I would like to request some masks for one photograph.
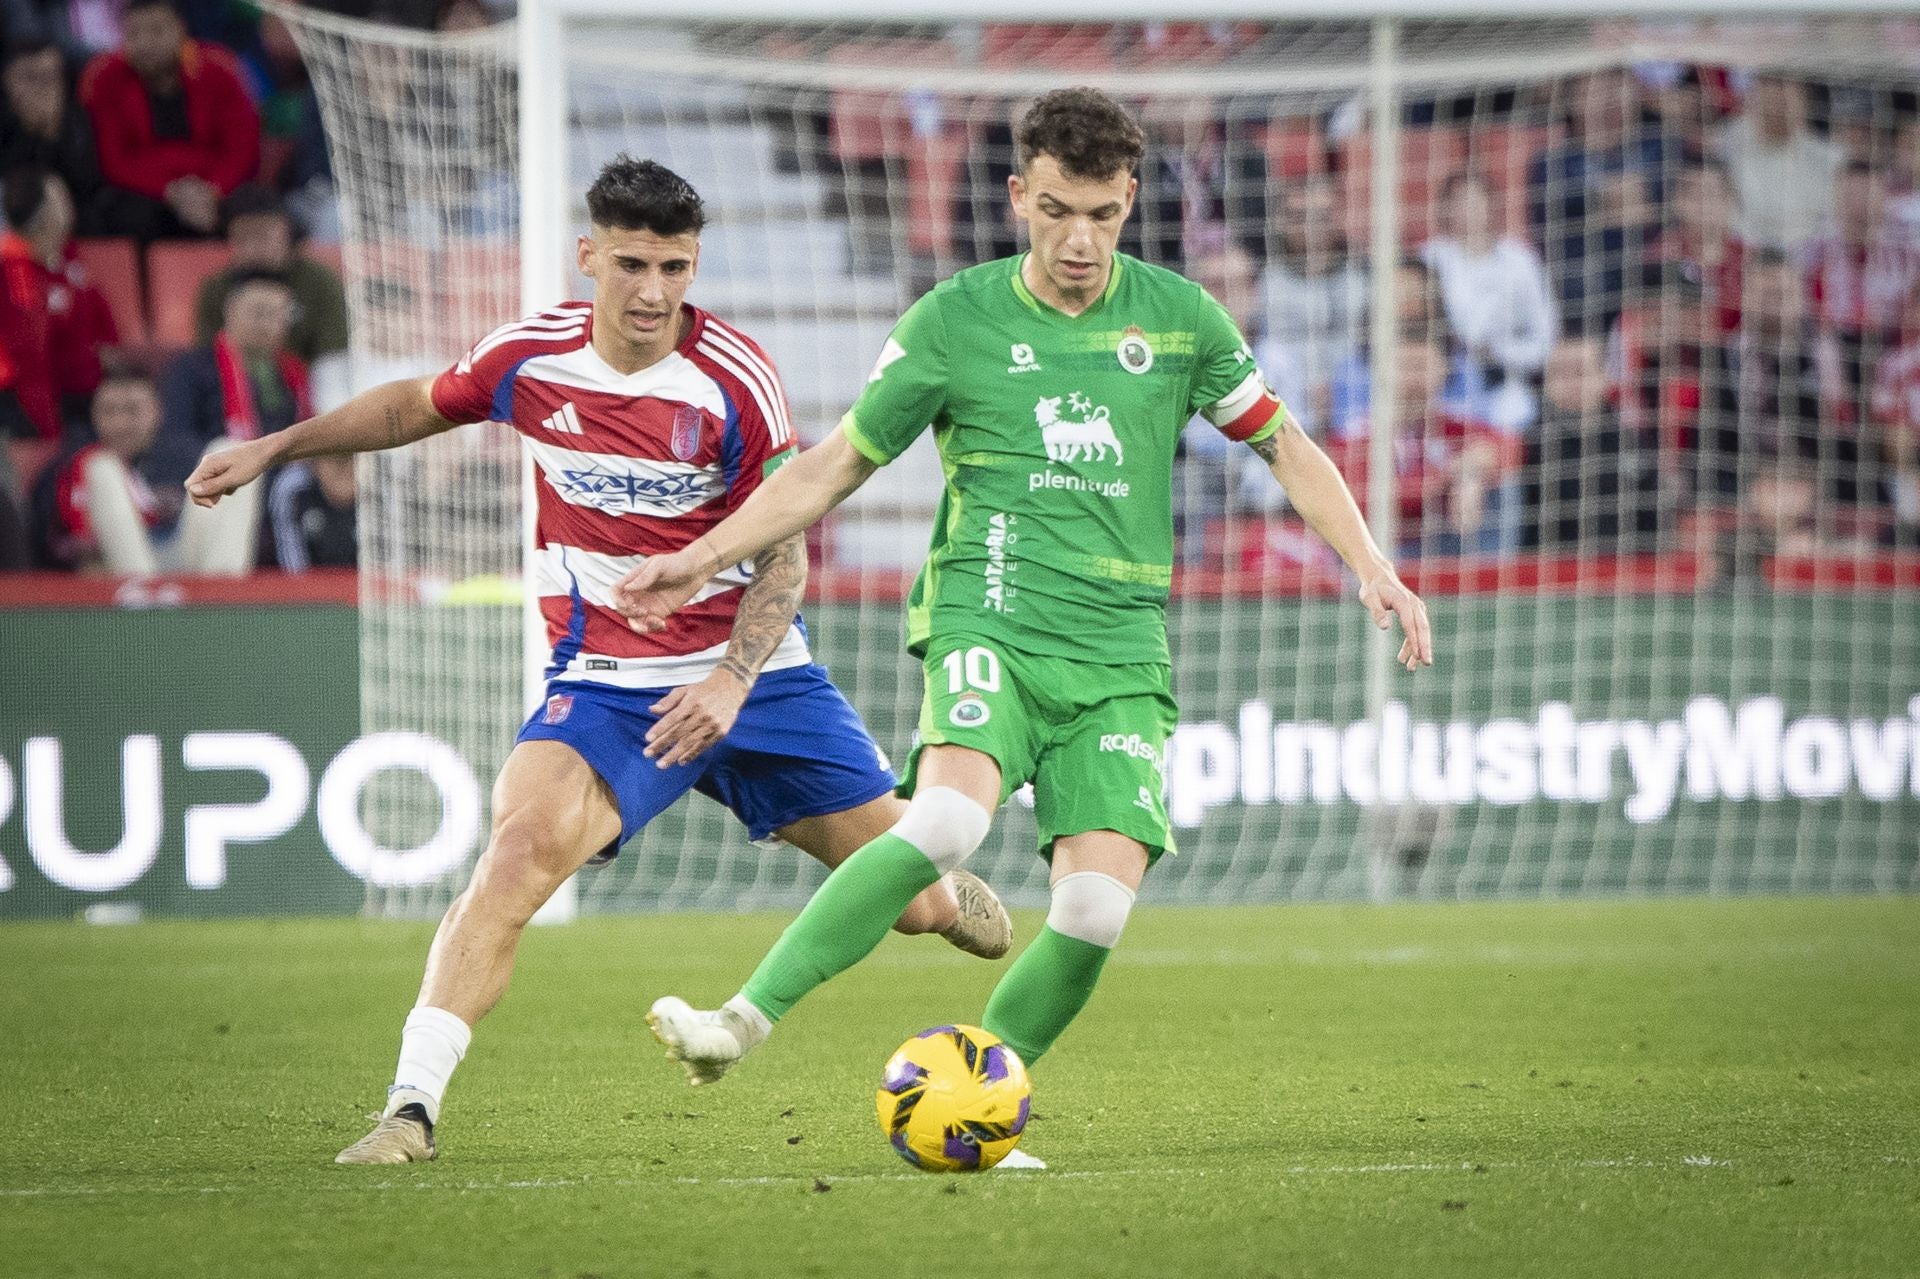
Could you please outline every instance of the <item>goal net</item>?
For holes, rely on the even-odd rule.
[[[1920,460],[1920,23],[1880,15],[1444,22],[1279,20],[1251,9],[1220,21],[801,23],[578,16],[556,19],[523,72],[510,29],[442,42],[295,14],[326,114],[346,216],[357,359],[431,368],[519,309],[522,253],[534,301],[581,293],[561,271],[594,171],[620,151],[657,159],[691,179],[711,210],[693,300],[758,338],[781,368],[799,434],[817,441],[854,399],[900,310],[946,273],[1022,248],[1005,201],[1013,119],[1038,92],[1080,82],[1109,89],[1139,113],[1150,143],[1123,249],[1201,280],[1241,322],[1268,377],[1345,473],[1434,616],[1439,663],[1415,675],[1391,667],[1342,569],[1244,449],[1189,426],[1176,463],[1176,564],[1170,624],[1182,728],[1164,767],[1181,848],[1148,882],[1163,901],[1912,889],[1920,862]],[[508,432],[483,426],[364,464],[362,688],[367,728],[441,737],[488,779],[524,711],[517,462]],[[902,595],[924,553],[942,471],[925,437],[816,532],[808,621],[816,652],[898,762],[907,752],[921,694],[919,667],[902,653]],[[590,910],[794,907],[820,878],[794,851],[756,849],[725,812],[697,796],[654,824],[613,865],[579,877]],[[972,864],[1011,901],[1042,900],[1032,809],[1015,799]],[[397,769],[366,820],[396,850],[445,833],[438,793]],[[434,910],[463,884],[478,838],[442,874],[374,890],[379,910]],[[520,148],[515,96],[553,123],[532,152]]]

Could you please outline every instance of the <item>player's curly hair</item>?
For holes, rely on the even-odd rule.
[[[1131,115],[1115,100],[1094,88],[1078,87],[1052,91],[1039,98],[1021,118],[1014,133],[1020,169],[1025,172],[1038,155],[1053,156],[1067,177],[1100,180],[1122,172],[1131,175],[1139,166],[1145,147],[1145,135]]]
[[[645,230],[662,237],[701,232],[705,222],[704,203],[687,180],[653,160],[637,160],[623,152],[604,166],[585,196],[590,217],[595,226],[628,231]]]

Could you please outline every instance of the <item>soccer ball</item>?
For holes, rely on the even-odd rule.
[[[974,1026],[948,1025],[926,1030],[906,1042],[888,1061],[876,1099],[879,1122],[895,1150],[911,1165],[930,1172],[978,1171],[993,1167],[1016,1147],[1030,1114],[1030,1086],[1025,1067],[1015,1052],[990,1033]]]

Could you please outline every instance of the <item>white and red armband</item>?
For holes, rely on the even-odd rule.
[[[1263,376],[1256,369],[1226,397],[1201,411],[1228,439],[1240,442],[1249,441],[1283,420],[1284,404],[1266,384]]]

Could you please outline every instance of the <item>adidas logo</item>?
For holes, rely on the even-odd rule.
[[[543,419],[540,424],[544,428],[555,432],[583,435],[584,431],[573,402],[564,402],[560,409]]]

